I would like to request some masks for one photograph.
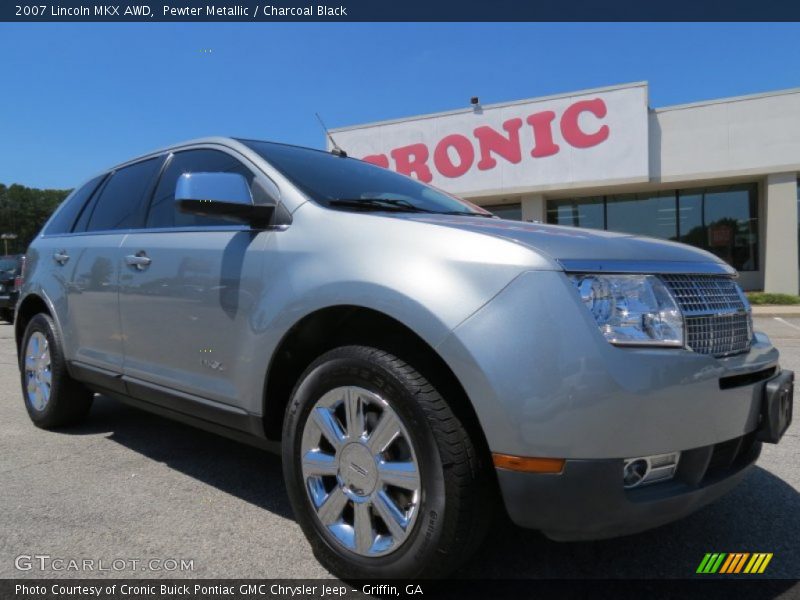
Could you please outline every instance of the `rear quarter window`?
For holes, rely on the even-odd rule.
[[[43,231],[44,235],[59,235],[71,232],[73,227],[81,212],[87,204],[92,195],[96,190],[105,177],[105,175],[101,175],[88,182],[68,196],[56,211],[48,223]]]

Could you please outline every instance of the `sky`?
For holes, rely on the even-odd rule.
[[[324,147],[324,135],[313,113],[319,112],[331,128],[466,107],[475,94],[486,104],[648,80],[651,107],[800,87],[800,24],[313,24],[227,23],[205,24],[144,23],[56,24],[0,24],[0,29],[0,183],[50,188],[71,188],[102,169],[162,146],[206,135],[229,135]]]

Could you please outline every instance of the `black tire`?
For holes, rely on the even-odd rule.
[[[22,341],[20,357],[21,385],[26,408],[33,423],[40,428],[48,429],[61,427],[77,423],[87,415],[93,400],[93,393],[80,383],[70,377],[66,366],[61,339],[52,319],[49,315],[41,313],[34,316],[27,325]],[[37,331],[47,339],[50,355],[50,368],[51,382],[49,399],[43,409],[39,410],[34,406],[27,392],[27,379],[25,367],[25,357],[30,339]]]
[[[13,324],[14,320],[14,313],[13,309],[3,308],[5,309],[0,309],[0,320],[2,320]]]
[[[283,460],[284,474],[293,510],[319,562],[336,576],[344,579],[440,577],[445,576],[467,559],[480,544],[489,525],[492,510],[488,464],[480,456],[466,429],[445,400],[422,374],[400,358],[379,349],[361,346],[344,346],[325,353],[312,363],[300,378],[289,403],[284,422],[283,437]],[[417,516],[410,533],[399,548],[383,556],[364,556],[350,551],[336,542],[317,517],[306,492],[301,465],[301,446],[304,425],[315,403],[328,391],[341,386],[357,386],[377,394],[387,401],[405,427],[413,443],[419,465],[421,490]]]

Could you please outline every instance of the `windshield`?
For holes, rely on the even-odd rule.
[[[491,216],[488,212],[468,202],[384,168],[355,159],[342,157],[326,152],[276,143],[247,140],[240,140],[264,158],[299,188],[315,201],[325,206],[334,208],[426,212]]]

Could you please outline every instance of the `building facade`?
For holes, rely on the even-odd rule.
[[[348,154],[425,181],[470,200],[505,218],[634,233],[692,244],[712,252],[737,268],[744,289],[798,294],[799,274],[798,176],[800,172],[800,89],[790,90],[653,109],[649,107],[647,82],[624,85],[488,106],[474,105],[467,109],[332,130],[335,140]]]

